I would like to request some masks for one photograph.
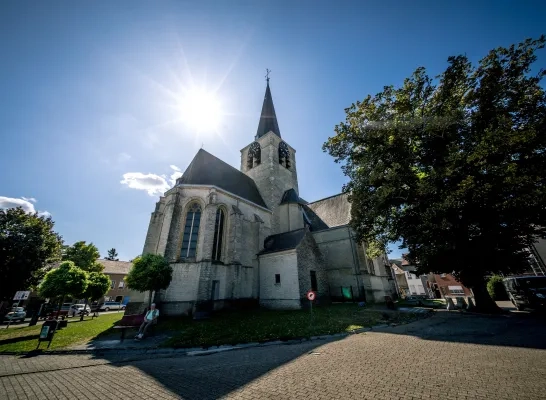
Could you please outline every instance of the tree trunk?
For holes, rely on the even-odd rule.
[[[152,301],[152,298],[153,290],[150,290],[149,298],[148,307],[148,311],[151,307]]]
[[[486,282],[482,279],[471,287],[474,294],[474,297],[476,305],[475,312],[488,313],[494,313],[492,314],[502,313],[503,311],[490,296],[487,290]]]
[[[88,302],[88,298],[85,298],[84,307],[84,308],[80,317],[80,321],[83,321],[84,319],[84,317],[86,309]]]
[[[59,319],[59,315],[66,296],[64,296],[63,294],[62,299],[57,310],[56,317],[56,319]],[[68,317],[68,314],[67,315]]]

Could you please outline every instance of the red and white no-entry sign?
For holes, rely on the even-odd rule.
[[[311,301],[315,300],[316,296],[316,293],[315,292],[310,290],[310,291],[307,292],[307,296],[306,294],[308,300]]]

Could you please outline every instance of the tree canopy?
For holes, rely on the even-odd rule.
[[[36,213],[27,213],[21,207],[4,210],[0,208],[0,299],[11,299],[16,291],[27,289],[31,286],[38,284],[48,270],[48,264],[60,258],[62,241],[61,236],[53,231],[54,223],[51,217],[40,216]]]
[[[133,266],[129,272],[125,280],[129,288],[141,292],[150,291],[149,303],[151,299],[152,292],[167,288],[171,282],[172,276],[172,268],[167,260],[163,256],[152,254],[146,254],[133,259]]]
[[[62,258],[63,261],[71,261],[80,268],[89,272],[100,272],[105,268],[97,260],[99,259],[100,255],[98,248],[92,243],[86,244],[86,241],[79,241],[70,246],[64,246]]]
[[[39,293],[42,298],[61,298],[65,296],[79,297],[87,290],[88,284],[88,280],[87,273],[78,267],[71,261],[65,261],[60,264],[58,268],[53,269],[46,274],[39,287]]]
[[[351,105],[346,111],[346,120],[335,127],[336,135],[328,139],[323,148],[343,164],[342,169],[351,181],[344,187],[352,204],[352,225],[360,239],[385,245],[400,239],[409,250],[408,259],[417,264],[422,272],[453,272],[465,285],[474,289],[477,306],[492,306],[485,289],[484,275],[490,272],[517,272],[528,265],[527,247],[546,232],[546,95],[540,83],[546,73],[534,66],[537,50],[543,48],[546,40],[543,36],[536,40],[528,39],[518,45],[493,49],[475,66],[463,55],[449,57],[447,69],[433,80],[423,67],[418,68],[400,87],[386,86],[382,92]]]
[[[111,281],[109,277],[105,274],[101,272],[90,272],[87,276],[87,282],[88,284],[86,289],[82,296],[82,298],[88,299],[92,301],[98,300],[104,296],[109,290],[111,286]]]
[[[115,248],[111,248],[113,249],[108,250],[108,256],[104,258],[107,260],[115,261],[119,261],[118,254]]]

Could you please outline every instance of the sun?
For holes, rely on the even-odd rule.
[[[190,128],[201,132],[206,131],[213,131],[217,130],[221,121],[223,113],[221,105],[215,93],[198,88],[192,88],[185,93],[181,101],[180,108],[182,115],[182,119]]]

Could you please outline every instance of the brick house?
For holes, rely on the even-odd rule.
[[[473,297],[471,290],[464,286],[461,282],[457,281],[452,274],[438,274],[430,273],[428,276],[427,286],[432,292],[435,298],[442,298],[444,299],[449,297],[453,298],[458,297]]]
[[[109,276],[111,283],[111,287],[110,289],[102,301],[114,301],[126,304],[133,299],[142,297],[141,293],[128,289],[124,279],[127,275],[132,267],[132,263],[125,261],[115,261],[100,259],[97,261],[102,264],[104,267],[103,273]]]

